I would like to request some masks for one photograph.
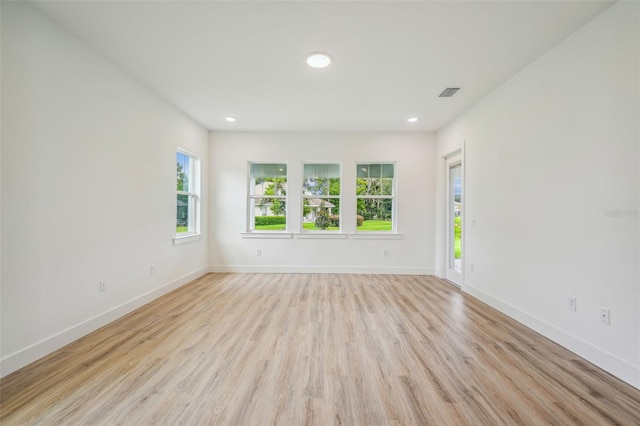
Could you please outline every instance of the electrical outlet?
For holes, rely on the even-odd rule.
[[[99,283],[99,291],[101,292],[105,292],[106,290],[106,280],[101,280]]]
[[[470,272],[474,272],[475,271],[475,267],[474,263],[470,263]]]
[[[389,257],[390,253],[389,250],[384,250],[383,255],[385,257]]]
[[[151,264],[150,267],[150,275],[155,275],[156,273],[156,266],[155,264]]]
[[[572,295],[568,296],[568,309],[571,311],[576,311],[577,309],[577,298],[574,296],[570,296]]]
[[[262,251],[261,248],[258,248],[256,251],[257,256],[261,256],[262,255]]]
[[[610,325],[610,310],[607,308],[601,308],[600,313],[600,318],[601,322],[607,325]]]

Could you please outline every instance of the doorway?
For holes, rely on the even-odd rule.
[[[447,199],[446,206],[446,257],[447,265],[445,274],[447,279],[460,287],[463,281],[463,261],[464,257],[463,230],[464,205],[463,201],[464,179],[464,173],[462,156],[459,152],[446,157],[446,195]]]

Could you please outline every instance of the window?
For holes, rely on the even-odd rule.
[[[176,155],[177,165],[177,202],[176,233],[178,237],[198,234],[199,229],[200,201],[199,193],[200,187],[199,161],[198,157],[179,148]]]
[[[357,215],[357,231],[393,231],[395,201],[394,164],[357,164],[356,183]]]
[[[250,163],[249,196],[249,231],[282,231],[286,230],[287,175],[287,164],[272,164]]]
[[[303,176],[302,199],[302,229],[308,231],[340,231],[340,166],[337,164],[304,164]]]

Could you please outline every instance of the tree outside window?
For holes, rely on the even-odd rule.
[[[357,231],[393,231],[395,194],[394,174],[395,164],[379,163],[381,164],[357,164],[356,185],[357,213]]]
[[[249,194],[249,231],[282,231],[286,230],[287,224],[286,209],[287,211],[287,165],[283,163],[250,163]]]
[[[178,149],[176,155],[176,188],[177,192],[176,225],[176,235],[183,236],[197,234],[198,230],[200,208],[199,201],[199,161],[198,157],[182,149]]]
[[[340,178],[340,164],[304,164],[303,169],[302,204],[302,229],[308,231],[340,231],[340,193],[341,189]]]

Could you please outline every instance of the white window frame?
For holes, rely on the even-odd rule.
[[[342,194],[343,190],[342,167],[340,162],[306,162],[302,164],[302,177],[301,196],[300,225],[301,232],[314,233],[328,233],[333,234],[342,232],[343,226],[342,208],[340,209],[339,220],[340,225],[339,230],[304,230],[304,204],[305,200],[318,198],[325,199],[337,199],[342,206]],[[319,165],[324,166],[338,166],[338,177],[340,180],[340,195],[330,195],[304,194],[305,177],[305,166],[309,166],[313,165],[315,166]]]
[[[201,186],[200,163],[200,159],[198,155],[179,147],[176,150],[176,155],[181,154],[187,156],[189,160],[189,172],[187,176],[189,184],[189,191],[184,191],[176,190],[176,204],[178,195],[186,196],[192,201],[189,205],[187,227],[187,231],[183,232],[176,232],[176,236],[174,243],[183,242],[191,237],[200,236],[201,204],[200,190]],[[176,206],[176,229],[177,227],[177,204]]]
[[[389,165],[393,166],[393,179],[391,191],[392,195],[357,195],[357,181],[356,184],[356,215],[358,214],[357,207],[357,203],[359,199],[390,199],[392,203],[391,214],[391,222],[392,226],[391,230],[385,231],[368,231],[358,230],[357,223],[355,228],[357,234],[364,236],[365,235],[382,235],[397,234],[397,166],[396,162],[372,161],[368,162],[356,162],[356,179],[358,179],[358,172],[364,167],[370,168],[371,165],[381,165],[379,166]]]
[[[288,212],[289,206],[289,168],[287,162],[282,161],[264,162],[248,162],[248,173],[247,177],[248,187],[247,192],[248,196],[247,201],[247,234],[281,234],[288,233],[289,226],[289,216]],[[255,165],[281,165],[285,167],[286,189],[285,195],[273,195],[255,194],[256,183],[252,173],[252,167]],[[261,199],[279,199],[285,201],[285,227],[281,230],[255,230],[255,206],[254,201]]]

